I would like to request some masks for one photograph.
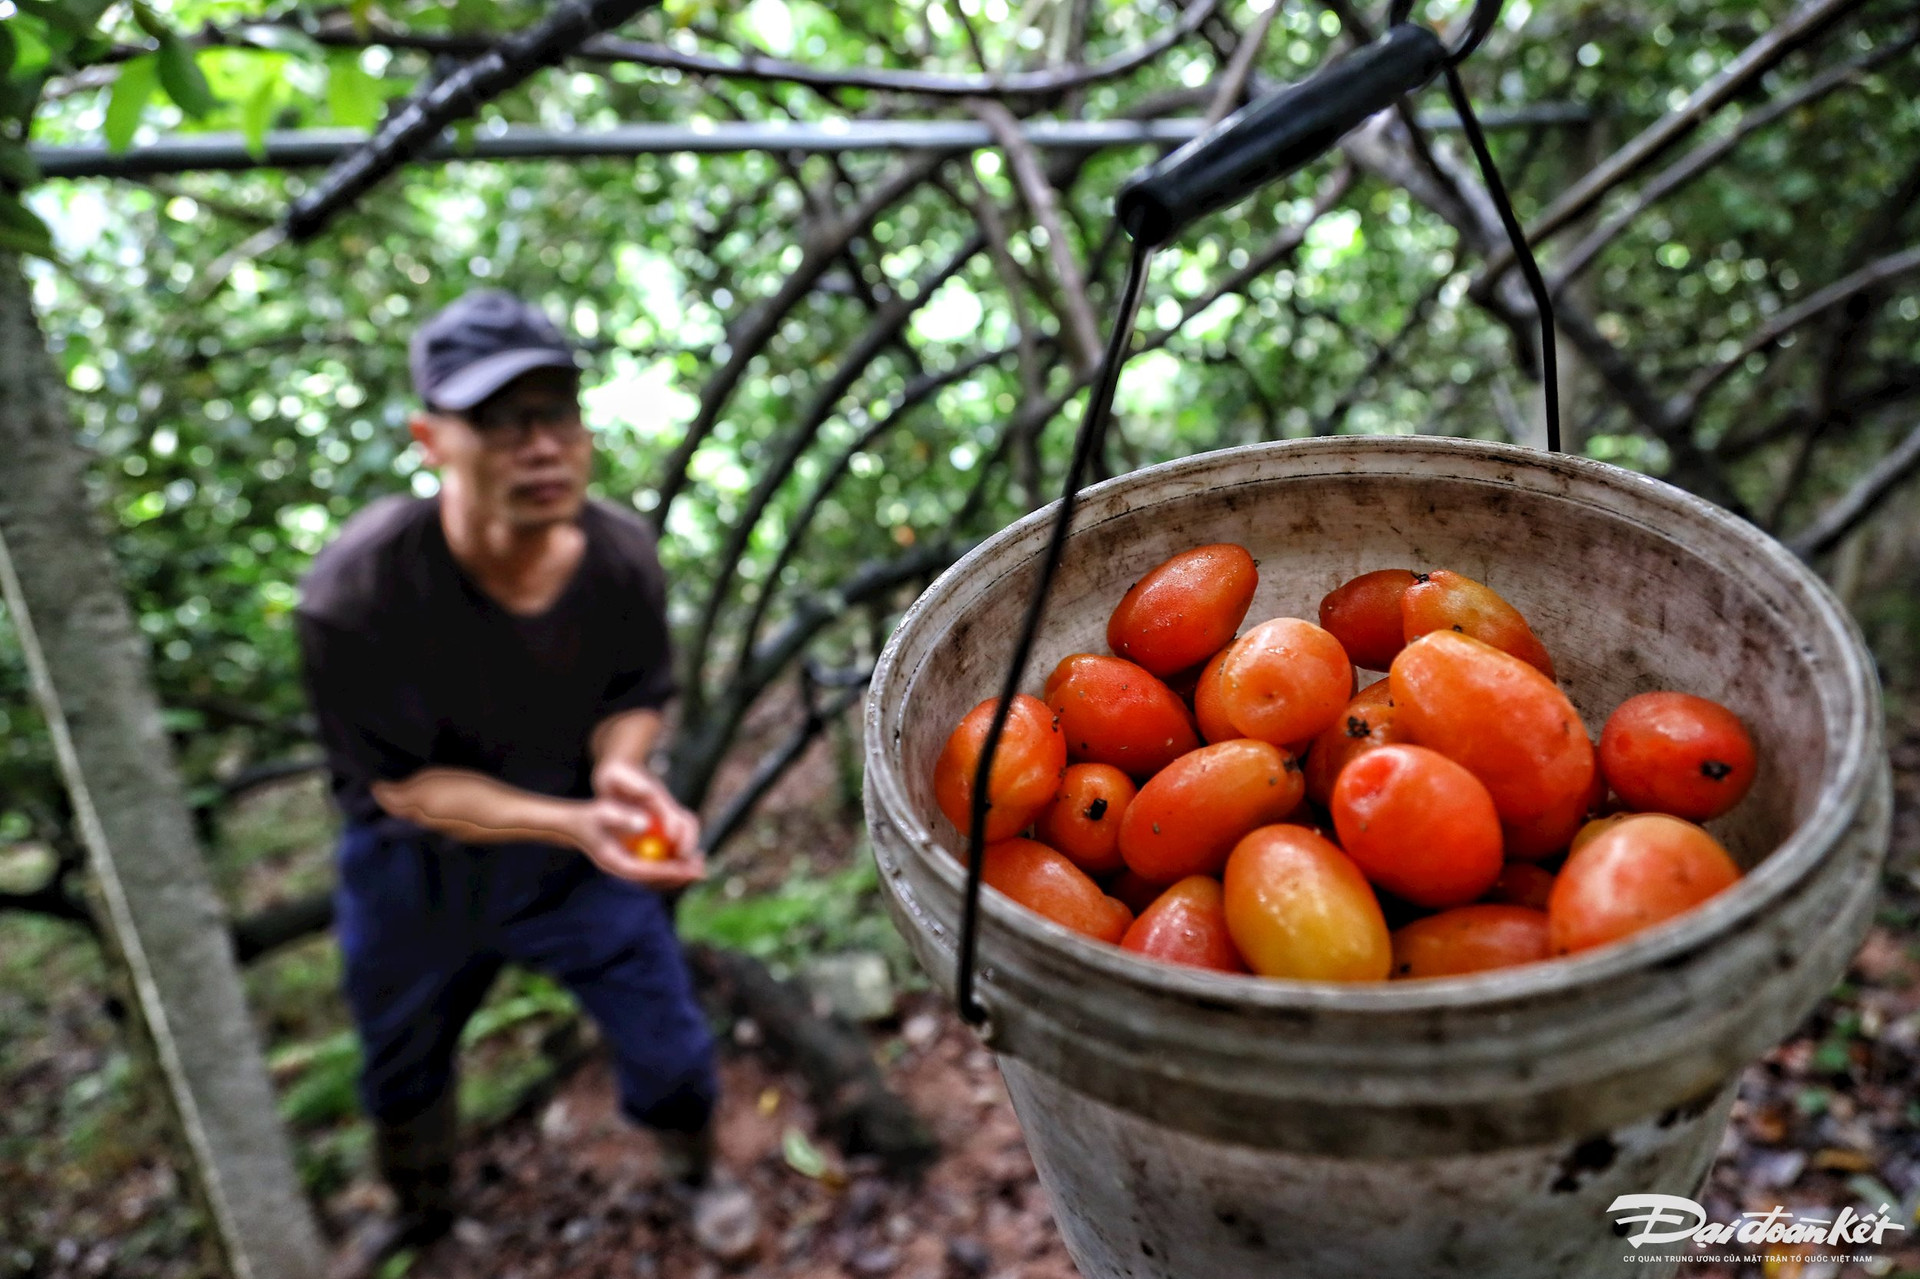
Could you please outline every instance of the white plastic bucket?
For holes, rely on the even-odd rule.
[[[1352,986],[1233,977],[1153,963],[1075,935],[987,891],[977,988],[1001,1067],[1072,1256],[1090,1279],[1382,1279],[1425,1276],[1531,1279],[1670,1274],[1622,1241],[1606,1208],[1619,1193],[1692,1194],[1712,1162],[1741,1068],[1792,1030],[1842,973],[1869,923],[1888,835],[1889,787],[1876,679],[1855,627],[1822,584],[1784,548],[1745,522],[1661,482],[1591,461],[1469,441],[1398,437],[1333,439],[1250,446],[1149,468],[1086,492],[1026,679],[1034,689],[1063,655],[1103,649],[1106,617],[1132,581],[1169,555],[1205,542],[1238,541],[1256,556],[1262,580],[1249,618],[1314,615],[1322,594],[1354,574],[1383,567],[1450,568],[1491,584],[1530,618],[1591,730],[1626,696],[1664,687],[1722,700],[1750,725],[1761,761],[1753,793],[1714,828],[1750,872],[1733,888],[1674,923],[1581,957],[1470,978]],[[1049,510],[998,533],[942,576],[902,619],[877,668],[867,708],[866,811],[891,913],[929,973],[950,992],[963,884],[959,839],[932,799],[933,761],[958,718],[997,691],[1048,534]]]

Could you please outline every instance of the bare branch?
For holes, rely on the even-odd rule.
[[[984,236],[976,231],[945,263],[921,279],[913,295],[895,295],[855,343],[816,394],[807,415],[785,437],[776,456],[770,459],[719,554],[714,578],[687,651],[694,678],[688,681],[689,694],[698,686],[703,658],[711,652],[715,626],[760,518],[848,390],[878,355],[895,341],[914,313],[951,277],[984,248]],[[771,589],[773,583],[763,583],[763,590]]]
[[[688,464],[718,420],[720,414],[753,357],[767,344],[789,312],[809,293],[830,264],[839,258],[849,240],[865,231],[878,216],[921,184],[946,157],[944,153],[926,153],[906,160],[883,176],[860,202],[834,224],[807,229],[803,257],[772,298],[750,310],[729,327],[727,359],[703,387],[698,410],[684,437],[664,464],[654,515],[656,526],[664,527],[671,504],[686,485]]]
[[[1805,0],[1765,34],[1754,41],[1720,72],[1698,88],[1680,107],[1668,113],[1596,166],[1544,210],[1525,231],[1528,243],[1536,247],[1551,235],[1581,219],[1610,190],[1633,177],[1799,47],[1821,34],[1834,20],[1860,4],[1863,0]],[[1474,296],[1481,296],[1515,264],[1511,245],[1494,251],[1473,286]]]
[[[1857,295],[1920,268],[1920,244],[1881,259],[1813,293],[1794,306],[1781,311],[1744,341],[1735,355],[1702,371],[1690,382],[1668,411],[1673,418],[1691,420],[1705,397],[1751,355],[1774,344],[1797,327]]]
[[[1100,333],[1087,293],[1085,281],[1061,219],[1056,192],[1044,172],[1035,150],[1021,133],[1016,119],[1001,103],[988,99],[969,100],[968,107],[995,135],[1012,168],[1016,184],[1035,219],[1046,233],[1049,253],[1061,292],[1063,332],[1076,372],[1086,373],[1099,363],[1102,346]]]
[[[1712,168],[1747,137],[1838,88],[1855,82],[1870,69],[1913,47],[1920,38],[1920,30],[1822,72],[1797,90],[1743,115],[1730,132],[1702,144],[1650,180],[1629,205],[1602,222],[1558,262],[1552,288],[1556,294],[1591,265],[1602,249],[1649,209]]]
[[[864,693],[866,679],[842,689],[824,706],[818,706],[808,697],[805,715],[784,740],[762,758],[741,790],[729,797],[724,807],[703,829],[703,845],[709,855],[717,854],[736,835],[762,799],[831,723],[860,701]]]
[[[913,409],[947,387],[963,381],[985,366],[1003,361],[1009,352],[1002,349],[979,354],[941,373],[916,377],[902,392],[890,409],[845,447],[823,473],[803,506],[787,525],[782,545],[764,580],[769,586],[756,595],[748,618],[740,630],[742,645],[728,686],[738,685],[745,677],[745,670],[774,595],[773,587],[801,547],[815,516],[850,468],[855,456],[873,445],[882,436],[904,422]]]
[[[1916,425],[1895,449],[1858,480],[1844,495],[1828,508],[1807,528],[1788,542],[1789,547],[1804,559],[1811,559],[1835,547],[1873,514],[1886,499],[1920,469],[1920,425]]]
[[[1282,6],[1279,0],[1274,0],[1256,19],[1251,30],[1243,36],[1218,79],[1218,88],[1205,116],[1207,126],[1215,124],[1239,106],[1244,97],[1252,67],[1264,44],[1270,29]]]
[[[286,230],[294,240],[305,240],[320,232],[335,215],[434,142],[446,128],[544,67],[555,64],[591,36],[626,21],[651,4],[654,0],[562,0],[542,22],[506,37],[486,53],[437,84],[423,97],[400,111],[359,150],[336,164],[312,191],[301,197],[287,213]]]
[[[887,597],[908,582],[943,570],[969,548],[968,542],[925,541],[894,559],[871,561],[852,569],[833,591],[800,599],[782,627],[756,647],[743,676],[697,720],[688,720],[674,741],[668,785],[682,802],[694,808],[701,803],[727,747],[753,701],[798,658],[819,632],[866,602]]]

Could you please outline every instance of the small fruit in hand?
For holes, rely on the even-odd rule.
[[[1540,910],[1511,905],[1481,904],[1454,908],[1408,923],[1392,934],[1395,977],[1432,978],[1468,974],[1550,959],[1547,915]]]
[[[1493,590],[1477,581],[1447,570],[1435,570],[1407,589],[1401,599],[1404,639],[1409,643],[1422,635],[1438,631],[1462,633],[1524,660],[1551,679],[1556,677],[1551,658],[1520,612]]]
[[[1347,581],[1323,598],[1318,608],[1320,625],[1336,637],[1355,665],[1384,672],[1406,642],[1402,612],[1402,595],[1418,581],[1415,574],[1405,569],[1388,569],[1363,574]]]
[[[1020,693],[1014,697],[991,768],[984,838],[990,842],[1007,838],[1026,829],[1054,797],[1066,765],[1066,742],[1052,711],[1039,699]],[[970,828],[974,782],[997,699],[988,699],[972,709],[950,735],[935,766],[935,798],[941,810],[964,835]]]
[[[627,849],[642,861],[660,861],[669,860],[672,856],[672,848],[666,839],[651,828],[643,832],[631,836],[625,841]]]
[[[1392,959],[1389,933],[1377,898],[1357,866],[1336,846],[1304,827],[1274,824],[1251,832],[1233,848],[1223,876],[1223,898],[1229,929],[1237,950],[1253,972],[1271,977],[1337,981],[1380,981],[1389,975]]]
[[[1705,821],[1726,814],[1745,794],[1754,780],[1756,765],[1753,743],[1739,717],[1713,700],[1677,692],[1651,692],[1626,699],[1610,716],[1601,734],[1600,763],[1608,782],[1630,810],[1665,813],[1693,821]]]
[[[983,854],[983,882],[1024,906],[1071,930],[1117,945],[1133,921],[1132,913],[1124,904],[1102,892],[1096,883],[1058,852],[1030,839],[1015,838],[988,845]]]
[[[1244,973],[1248,970],[1234,947],[1226,922],[1222,886],[1211,877],[1197,875],[1181,880],[1165,890],[1134,922],[1121,941],[1122,947],[1163,961],[1231,973]]]
[[[1173,556],[1147,573],[1128,590],[1110,617],[1107,633],[1108,645],[1114,653],[1163,678],[1203,662],[1231,640],[1249,609],[1259,578],[1252,556],[1241,546],[1222,543],[1199,547]]]
[[[1739,880],[1741,871],[1726,850],[1705,830],[1682,819],[1659,814],[1638,814],[1610,825],[1570,854],[1555,883],[1548,904],[1550,939],[1555,954],[1566,954],[1617,941],[1694,908]]]
[[[1388,745],[1355,758],[1341,771],[1332,793],[1330,808],[1342,847],[1372,883],[1414,904],[1434,908],[1465,905],[1484,894],[1498,878],[1503,863],[1501,827],[1490,795],[1473,773],[1435,751],[1415,745]]]
[[[1302,747],[1335,722],[1353,695],[1354,667],[1337,639],[1323,628],[1301,619],[1282,617],[1260,623],[1234,642],[1220,669],[1220,703],[1230,721],[1243,735],[1284,747]]]

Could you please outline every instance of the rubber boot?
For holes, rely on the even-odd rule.
[[[726,1263],[740,1262],[757,1251],[762,1219],[752,1194],[726,1171],[715,1165],[713,1132],[710,1125],[694,1132],[655,1131],[661,1152],[662,1169],[670,1196],[683,1205],[695,1241],[709,1254]]]
[[[373,1274],[381,1264],[402,1250],[422,1247],[448,1233],[454,1223],[453,1162],[457,1144],[457,1090],[450,1087],[422,1113],[401,1123],[375,1122],[374,1151],[377,1170],[395,1196],[395,1213],[349,1243],[329,1273],[330,1279],[356,1279]]]

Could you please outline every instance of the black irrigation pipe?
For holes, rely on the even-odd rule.
[[[987,149],[997,145],[987,126],[970,120],[861,121],[802,124],[775,122],[717,122],[711,125],[635,124],[588,132],[565,132],[524,126],[477,134],[464,143],[445,133],[408,158],[406,162],[529,159],[576,159],[685,153],[718,154],[769,151],[826,153]],[[269,132],[257,156],[238,133],[179,134],[115,153],[102,145],[40,145],[31,149],[42,173],[51,178],[134,178],[186,172],[305,168],[331,164],[368,146],[368,135],[354,130],[316,129]],[[1113,147],[1180,145],[1197,136],[1205,123],[1196,116],[1155,120],[1025,121],[1021,132],[1038,149],[1091,151]],[[1483,115],[1481,125],[1490,130],[1578,125],[1594,118],[1591,109],[1578,104],[1548,104]],[[1458,130],[1457,116],[1440,113],[1419,117],[1424,129]]]

